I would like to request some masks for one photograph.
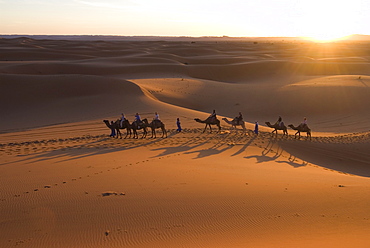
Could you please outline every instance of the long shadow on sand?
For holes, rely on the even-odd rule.
[[[344,144],[338,143],[334,144],[328,143],[322,143],[299,141],[279,141],[279,146],[287,152],[300,159],[319,166],[336,171],[365,177],[370,177],[370,153],[369,151],[370,143],[358,143]]]
[[[234,156],[242,152],[251,143],[251,139],[247,143],[246,140],[245,136],[241,136],[236,133],[234,134],[230,133],[225,135],[224,135],[215,143],[212,146],[197,150],[193,151],[185,152],[185,154],[193,154],[198,153],[197,157],[193,158],[196,159],[202,158],[206,157],[220,154],[224,152],[233,148],[236,143],[239,143],[246,142],[240,150],[232,155],[233,156]]]
[[[161,151],[163,152],[153,157],[158,157],[179,153],[183,153],[198,147],[200,147],[209,143],[212,138],[211,136],[205,137],[202,139],[198,136],[186,141],[181,143],[181,142],[176,144],[176,146],[170,146],[152,149],[152,151]]]
[[[244,158],[248,159],[255,158],[257,161],[257,163],[262,163],[274,161],[277,163],[280,163],[287,164],[295,168],[305,166],[308,164],[306,161],[302,160],[301,161],[291,154],[287,155],[283,148],[279,145],[279,140],[275,138],[271,138],[266,146],[262,147],[262,150],[261,155],[255,155],[244,157]]]
[[[39,149],[40,151],[23,155],[17,155],[21,158],[24,157],[24,158],[13,162],[23,162],[26,164],[30,164],[53,159],[64,158],[61,162],[69,161],[83,158],[91,156],[106,154],[127,150],[134,149],[140,147],[144,145],[150,145],[154,144],[163,140],[162,138],[152,139],[136,139],[124,140],[116,139],[104,136],[94,138],[89,142],[85,143],[81,145],[71,145],[68,141],[55,144],[47,144],[54,147],[49,151],[43,151],[40,147]],[[5,162],[0,165],[11,164],[12,162]]]

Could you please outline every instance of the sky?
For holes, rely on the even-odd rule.
[[[370,0],[252,0],[187,0],[183,1],[169,0],[0,0],[0,34],[62,35],[112,35],[135,36],[216,36],[249,37],[311,37],[319,39],[331,39],[353,34],[365,34],[370,35]]]

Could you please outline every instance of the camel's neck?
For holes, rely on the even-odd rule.
[[[194,120],[200,123],[206,123],[206,121],[204,120],[196,119]]]
[[[111,128],[111,126],[109,122],[109,121],[104,120],[104,122],[108,128]]]
[[[223,118],[223,120],[228,124],[232,124],[230,125],[235,124],[233,122],[228,120],[227,118]]]

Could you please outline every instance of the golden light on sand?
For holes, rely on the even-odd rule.
[[[271,38],[230,40],[213,37],[195,38],[186,37],[154,41],[148,37],[127,38],[121,41],[111,37],[92,40],[36,39],[21,37],[0,40],[0,116],[7,117],[0,124],[0,248],[25,247],[29,248],[50,247],[60,248],[79,247],[140,248],[197,247],[342,248],[347,247],[370,248],[370,198],[370,130],[370,81],[369,42],[315,44],[282,40],[278,37],[271,42]],[[121,128],[122,136],[112,134],[116,126],[108,123],[124,116],[132,123],[136,112],[150,122],[157,111],[166,131],[142,125],[137,139]],[[289,135],[283,135],[281,130],[275,135],[265,121],[275,122],[281,114]],[[205,122],[212,110],[216,110],[222,130],[213,125],[211,133]],[[308,128],[296,136],[297,128],[306,116],[312,137],[307,135]],[[241,111],[244,120],[233,127],[232,120]],[[183,131],[178,131],[177,117],[180,123]]]
[[[334,42],[342,39],[344,37],[342,36],[335,35],[329,34],[319,34],[314,36],[308,37],[304,37],[307,39],[316,42],[324,43],[329,42]]]
[[[306,38],[315,42],[322,42],[320,43],[329,42],[334,42],[339,40],[344,37],[343,36],[339,36],[334,34],[320,34],[310,37],[308,37]]]

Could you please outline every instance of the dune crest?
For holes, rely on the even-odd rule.
[[[370,186],[370,111],[370,69],[368,45],[363,43],[334,43],[330,45],[258,39],[258,41],[221,39],[160,41],[108,40],[90,41],[68,40],[17,39],[0,39],[0,176],[0,247],[147,247],[345,247],[370,248],[369,190]],[[120,138],[112,134],[109,122],[120,119],[122,112],[131,124],[137,113],[150,122],[158,115],[168,135],[150,138],[150,126],[146,138],[141,138],[142,128],[138,138]],[[294,137],[296,131],[288,128],[288,135],[272,134],[273,129],[265,125],[266,121],[275,124],[280,115],[285,125],[299,126],[306,116],[313,138]],[[215,109],[222,130],[204,131],[205,124],[195,121],[207,119]],[[233,127],[222,119],[233,120],[240,111],[247,130]]]

